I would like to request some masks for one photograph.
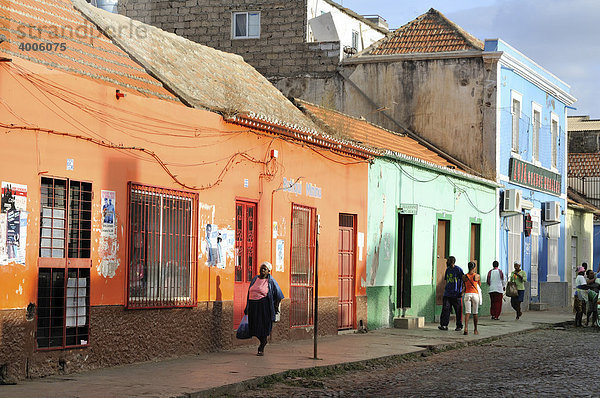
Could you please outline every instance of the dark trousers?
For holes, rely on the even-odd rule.
[[[453,308],[456,315],[456,326],[462,328],[462,297],[451,297],[443,296],[443,305],[441,314],[440,319],[440,326],[448,326],[451,311]]]
[[[491,292],[490,294],[489,292],[491,305],[490,312],[491,316],[495,318],[497,318],[500,316],[502,308],[502,301],[503,293],[497,292]]]

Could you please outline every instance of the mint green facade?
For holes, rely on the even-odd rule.
[[[471,223],[479,224],[480,234],[480,273],[484,281],[492,262],[496,259],[497,219],[498,209],[495,183],[401,155],[392,157],[376,159],[369,168],[369,204],[367,234],[367,271],[368,327],[372,329],[392,326],[394,316],[400,316],[402,310],[395,304],[400,301],[397,296],[398,218],[399,213],[412,213],[412,244],[410,308],[406,309],[406,316],[424,316],[429,323],[441,312],[441,306],[436,304],[436,283],[437,231],[438,219],[450,220],[449,254],[456,257],[458,265],[465,270],[471,254]],[[489,298],[486,284],[482,283],[484,298],[479,314],[489,314]]]

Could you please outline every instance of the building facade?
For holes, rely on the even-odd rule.
[[[143,38],[131,34],[147,27],[121,16],[102,13],[82,1],[63,1],[29,6],[45,16],[44,36],[60,32],[68,45],[59,58],[48,52],[19,52],[19,43],[38,43],[38,36],[11,37],[0,48],[1,133],[3,162],[0,222],[0,331],[1,382],[218,350],[239,345],[233,334],[243,314],[249,282],[263,260],[273,263],[273,275],[283,290],[282,316],[271,339],[311,338],[314,326],[314,301],[319,300],[319,333],[330,335],[366,322],[366,260],[356,254],[365,247],[355,237],[366,232],[368,160],[372,153],[360,145],[321,134],[313,123],[240,57],[210,49],[148,26]],[[87,29],[88,44],[68,35],[73,22]],[[11,31],[21,31],[32,15],[19,11],[23,18],[11,21]],[[244,76],[250,84],[239,98],[230,93],[232,87],[240,88]],[[121,27],[110,39],[103,35],[112,27]],[[316,298],[316,274],[322,283]],[[340,262],[346,267],[343,276],[339,272]]]
[[[383,127],[406,134],[427,146],[440,149],[442,155],[456,160],[463,170],[494,180],[504,186],[498,190],[497,228],[498,237],[496,254],[504,272],[512,272],[514,261],[521,262],[531,279],[527,292],[533,302],[545,301],[554,306],[564,306],[568,300],[565,266],[566,254],[565,223],[566,201],[566,110],[575,100],[569,93],[569,86],[502,40],[479,41],[436,10],[431,9],[357,55],[343,60],[339,75],[334,77],[297,79],[288,87],[303,88],[299,96],[314,103],[331,104],[344,113],[364,118]]]
[[[394,133],[358,119],[302,101],[298,101],[306,111],[327,127],[341,131],[364,144],[382,149],[381,154],[373,160],[369,167],[369,203],[366,243],[368,318],[370,328],[391,327],[395,317],[418,316],[432,322],[440,315],[445,282],[446,259],[451,255],[456,257],[458,265],[466,272],[468,261],[476,262],[480,275],[486,275],[497,255],[496,250],[497,231],[496,226],[496,183],[457,170],[457,166],[405,135]],[[486,294],[480,313],[485,314],[489,309],[489,301]],[[484,294],[488,285],[482,284]]]

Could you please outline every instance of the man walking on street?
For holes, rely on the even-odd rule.
[[[501,313],[502,307],[502,301],[503,293],[505,289],[505,282],[503,272],[499,269],[499,265],[498,261],[493,261],[493,269],[490,270],[487,275],[487,283],[489,286],[489,293],[490,297],[491,305],[490,311],[492,320],[498,320]]]
[[[462,304],[463,278],[464,272],[459,266],[455,265],[456,260],[454,256],[450,256],[447,260],[447,270],[446,268],[444,279],[446,283],[443,298],[443,303],[442,312],[440,318],[440,325],[437,329],[444,330],[448,330],[448,327],[451,310],[453,308],[456,315],[456,331],[460,331],[463,327],[462,320]]]

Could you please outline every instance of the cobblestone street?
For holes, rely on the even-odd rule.
[[[270,387],[247,391],[240,395],[244,397],[279,397],[283,396],[306,397],[421,396],[529,396],[598,396],[597,375],[599,330],[595,328],[580,328],[567,327],[534,331],[507,337],[481,344],[402,361],[398,360],[383,363],[355,371],[341,372],[334,376],[300,377],[275,384]]]

